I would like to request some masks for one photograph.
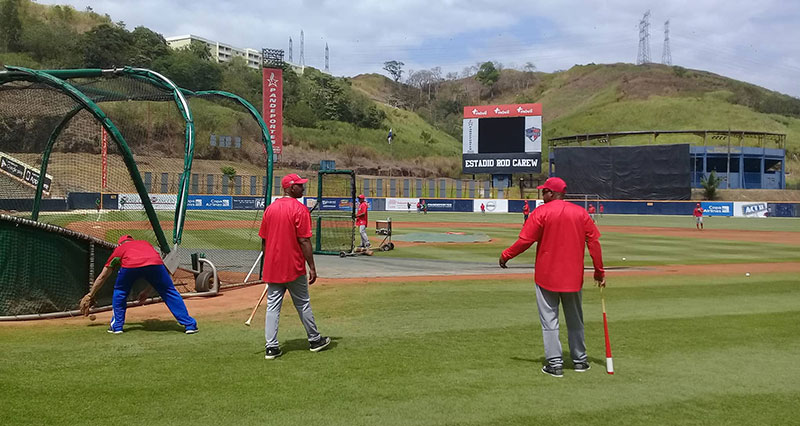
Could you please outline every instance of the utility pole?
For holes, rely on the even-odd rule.
[[[649,23],[650,11],[648,10],[640,21],[639,26],[639,44],[636,64],[639,65],[646,64],[651,62],[650,56],[649,37]]]
[[[300,46],[300,52],[299,65],[302,67],[306,66],[305,65],[304,50],[304,33],[302,29],[301,31]]]
[[[288,61],[289,63],[293,63],[293,41],[291,36],[289,37],[288,54]]]
[[[671,53],[670,49],[669,38],[669,19],[664,22],[664,40],[662,58],[662,64],[667,65],[672,65]]]

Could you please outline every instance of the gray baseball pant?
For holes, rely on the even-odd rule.
[[[265,322],[265,333],[266,343],[265,347],[278,347],[279,343],[277,338],[280,313],[285,293],[288,290],[308,336],[308,341],[317,341],[320,337],[310,304],[310,300],[307,277],[303,274],[293,281],[285,283],[269,283],[267,294],[267,308]]]
[[[366,225],[359,225],[359,230],[361,238],[361,247],[370,247],[370,243],[366,232]]]
[[[545,289],[536,284],[537,304],[542,328],[545,357],[550,365],[561,367],[563,364],[561,343],[559,339],[559,319],[558,315],[559,301],[562,305],[568,330],[568,340],[572,362],[586,362],[587,358],[584,335],[584,326],[582,308],[582,292],[554,292]]]

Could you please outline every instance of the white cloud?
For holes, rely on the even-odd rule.
[[[638,44],[638,21],[648,6],[636,0],[570,0],[566,1],[480,0],[416,0],[288,1],[280,2],[199,0],[188,2],[144,0],[140,1],[98,0],[90,4],[96,12],[109,14],[114,21],[124,21],[130,29],[142,25],[168,36],[189,33],[241,47],[260,48],[267,47],[288,49],[288,37],[293,37],[295,59],[299,58],[300,29],[305,32],[305,59],[307,64],[322,68],[325,42],[331,47],[331,71],[338,76],[380,71],[385,60],[401,60],[411,69],[439,67],[446,71],[458,71],[479,61],[492,60],[520,65],[531,60],[542,72],[568,68],[577,63],[635,62]],[[670,19],[670,39],[673,64],[713,72],[800,97],[800,42],[800,3],[777,0],[763,0],[756,2],[735,2],[719,0],[665,1],[651,4],[650,35],[651,60],[661,61],[664,21]],[[41,3],[68,3],[82,11],[87,1],[40,0]]]

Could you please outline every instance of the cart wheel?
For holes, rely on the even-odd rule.
[[[388,244],[389,248],[389,250],[393,250],[395,248],[395,244],[394,246],[393,242],[389,242]]]
[[[388,244],[384,245],[383,244],[380,248],[382,252],[383,251],[385,252],[390,250],[390,248]]]
[[[213,282],[213,272],[209,270],[203,271],[198,274],[195,279],[195,292],[208,292],[212,286],[216,286]]]
[[[346,253],[344,251],[340,251],[339,256],[341,258],[342,258],[346,257]]]

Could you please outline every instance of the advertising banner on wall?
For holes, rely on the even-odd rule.
[[[149,196],[149,198],[155,210],[175,210],[177,202],[177,195],[173,194],[154,194]],[[118,205],[119,210],[145,210],[141,199],[138,194],[124,193],[123,194],[119,194]]]
[[[233,197],[233,201],[232,208],[235,210],[263,210],[265,205],[264,197],[240,197],[236,196],[238,197]]]
[[[701,207],[705,216],[734,216],[734,207],[732,202],[702,202]]]
[[[487,213],[508,213],[508,200],[502,199],[474,199],[473,202],[473,212],[480,212],[482,211],[480,207],[482,203],[483,204]]]
[[[214,195],[189,195],[187,206],[187,210],[232,210],[232,196]]]
[[[769,213],[768,203],[764,202],[734,202],[733,211],[733,215],[737,217],[753,217],[764,218],[769,216],[768,211]]]
[[[0,172],[17,180],[35,189],[38,184],[40,175],[40,170],[29,165],[5,153],[0,152]],[[48,174],[45,177],[43,185],[43,191],[45,194],[49,193],[52,179],[52,176]]]
[[[386,198],[386,211],[416,211],[416,204],[421,200],[418,198]]]

